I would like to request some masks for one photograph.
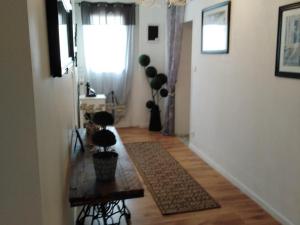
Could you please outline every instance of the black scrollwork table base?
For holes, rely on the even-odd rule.
[[[97,224],[98,225],[120,225],[120,224],[123,217],[125,219],[127,224],[129,225],[130,223],[131,214],[129,210],[126,205],[124,200],[120,200],[122,201],[113,201],[105,203],[102,203],[98,205],[85,205],[81,210],[78,216],[76,221],[76,225],[84,225],[88,218],[90,218],[90,224],[93,225]]]

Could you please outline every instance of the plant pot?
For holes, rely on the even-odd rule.
[[[100,153],[96,153],[93,155],[94,167],[95,171],[97,180],[102,181],[107,181],[114,180],[115,176],[116,168],[117,166],[118,154],[114,152],[98,152]]]
[[[159,106],[158,105],[154,105],[151,109],[150,119],[149,128],[150,131],[161,131],[162,128],[161,121]]]

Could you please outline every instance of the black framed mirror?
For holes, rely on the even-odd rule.
[[[73,65],[74,56],[73,37],[72,11],[72,6],[69,0],[46,0],[47,25],[48,33],[49,56],[50,64],[50,70],[51,76],[56,77],[62,77],[63,74],[67,74],[69,70]]]

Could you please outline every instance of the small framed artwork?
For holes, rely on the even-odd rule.
[[[229,54],[229,47],[230,25],[230,14],[231,2],[227,1],[207,8],[202,11],[202,38],[201,49],[202,53],[207,54]]]
[[[157,25],[148,25],[147,30],[147,38],[148,42],[158,42],[159,40],[159,26]]]
[[[288,5],[279,8],[279,15],[277,43],[276,66],[275,71],[275,75],[281,77],[297,78],[300,79],[300,3],[297,3]]]

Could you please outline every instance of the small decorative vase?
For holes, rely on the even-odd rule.
[[[118,154],[114,152],[101,152],[93,154],[94,167],[96,175],[97,180],[100,181],[109,181],[114,180],[115,176],[116,168],[117,166]]]
[[[161,131],[162,128],[161,121],[159,106],[158,105],[154,105],[151,109],[150,119],[149,128],[150,131],[157,131],[155,132]]]

